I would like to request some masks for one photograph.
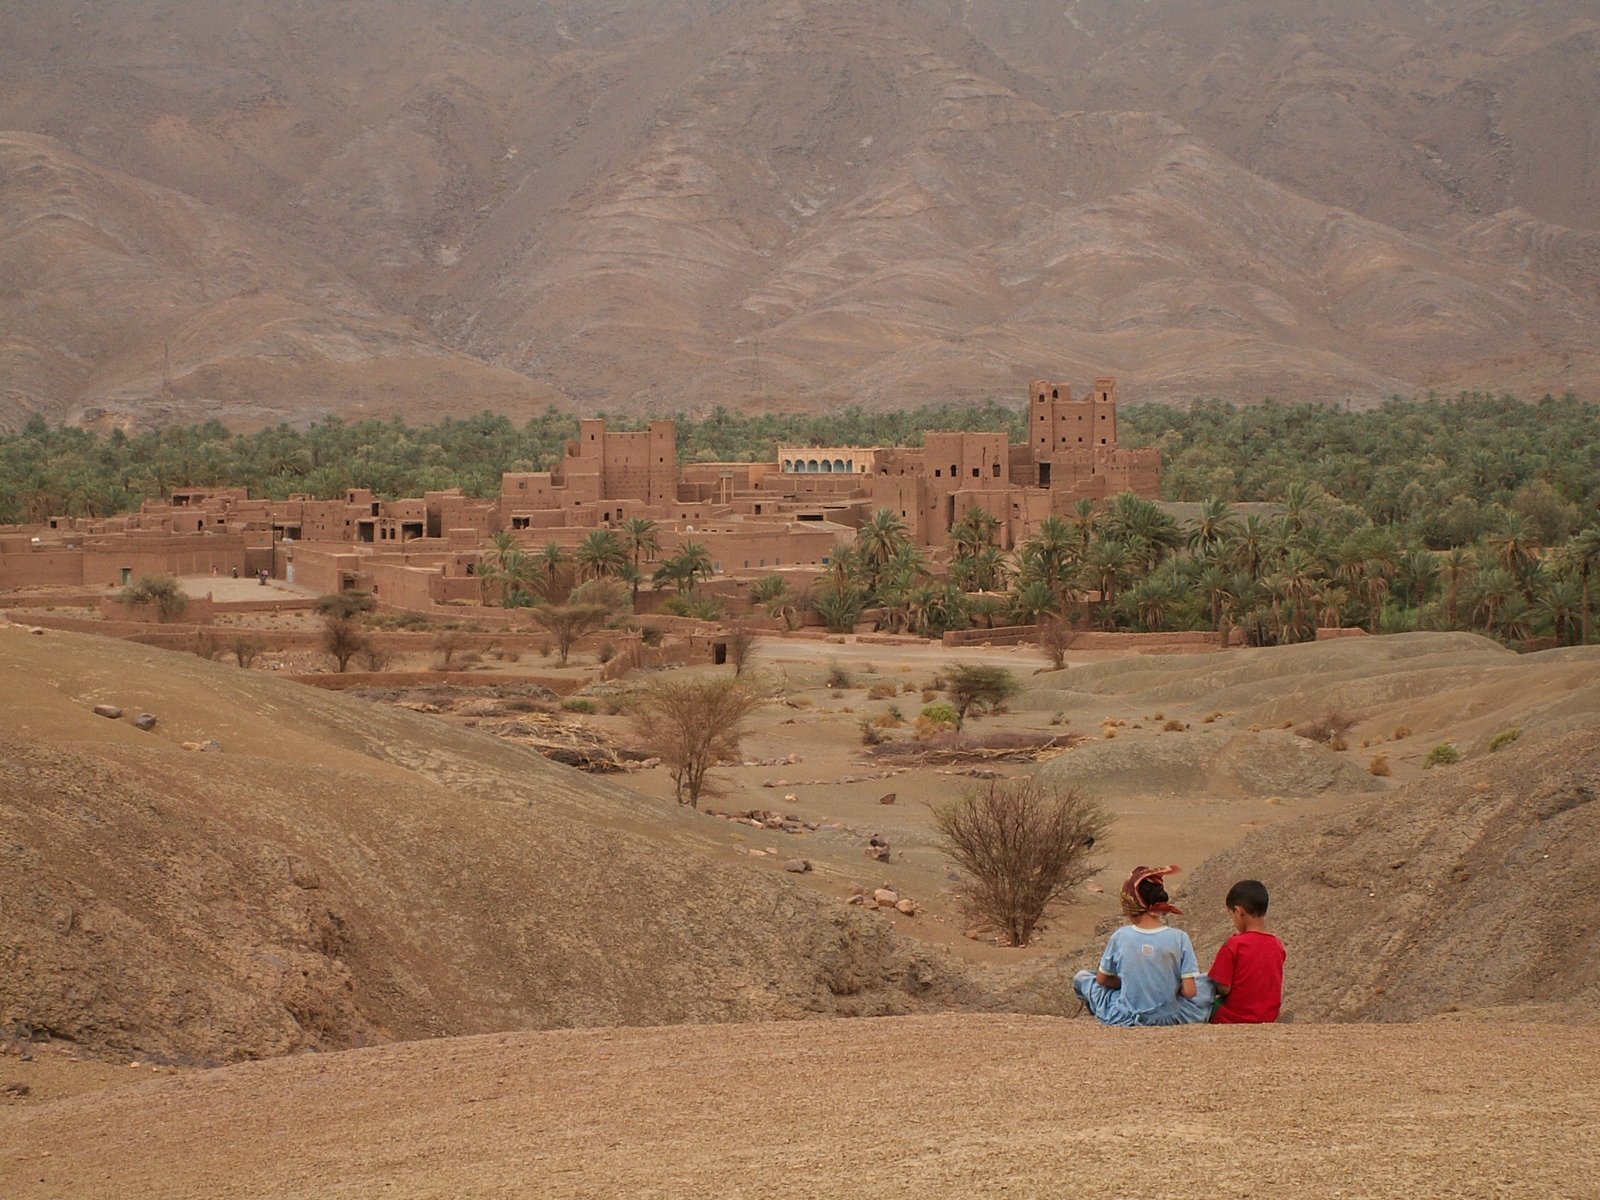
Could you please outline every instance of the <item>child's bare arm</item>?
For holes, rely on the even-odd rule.
[[[1194,976],[1185,976],[1181,979],[1179,992],[1182,997],[1187,998],[1194,998],[1197,993],[1197,984]]]
[[[1097,982],[1103,987],[1114,990],[1120,988],[1120,977],[1101,970],[1097,970],[1096,975]]]

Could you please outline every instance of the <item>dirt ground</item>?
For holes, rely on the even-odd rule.
[[[1105,1030],[1086,1020],[948,1015],[888,1020],[574,1031],[449,1039],[195,1071],[39,1107],[0,1108],[0,1192],[12,1200],[180,1198],[501,1197],[861,1197],[1158,1195],[1482,1198],[1591,1196],[1600,1158],[1600,1042],[1559,1026],[1453,1021],[1419,1025]]]

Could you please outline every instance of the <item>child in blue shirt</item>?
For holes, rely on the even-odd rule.
[[[1165,1026],[1207,1022],[1215,996],[1209,981],[1201,975],[1192,942],[1186,932],[1166,926],[1163,913],[1181,914],[1181,910],[1171,904],[1162,880],[1180,869],[1177,865],[1161,868],[1137,867],[1122,886],[1122,908],[1129,922],[1111,935],[1096,972],[1079,971],[1074,979],[1074,990],[1097,1019],[1105,1024],[1124,1027]]]

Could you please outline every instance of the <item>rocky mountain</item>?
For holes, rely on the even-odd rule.
[[[114,0],[61,10],[0,0],[0,129],[14,130],[0,174],[0,316],[9,332],[0,360],[0,422],[29,411],[133,421],[204,411],[247,422],[363,404],[421,415],[439,408],[542,406],[554,397],[608,411],[830,406],[1014,395],[1029,372],[1120,375],[1129,398],[1377,398],[1427,389],[1595,390],[1600,318],[1600,14],[1573,0],[1530,6],[1471,0],[1344,5],[1010,0],[573,0],[553,5],[405,0],[359,10],[321,0],[243,11],[178,0]],[[212,320],[215,292],[191,283],[179,344],[172,322],[174,276],[233,279],[210,260],[175,266],[158,246],[116,244],[117,286],[62,304],[83,281],[53,274],[87,242],[148,217],[156,194],[210,232],[159,226],[170,243],[252,263],[248,302]],[[28,182],[37,158],[98,180],[63,222],[55,183]]]

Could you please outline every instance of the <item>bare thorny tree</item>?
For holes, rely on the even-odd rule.
[[[970,914],[1012,946],[1026,946],[1042,918],[1099,869],[1092,857],[1095,846],[1103,841],[1110,820],[1105,811],[1074,788],[1054,786],[1031,777],[1013,780],[994,780],[932,810],[943,848],[965,876],[959,890]]]
[[[673,778],[677,803],[696,806],[701,796],[714,793],[707,774],[717,762],[736,757],[748,718],[766,698],[764,690],[744,680],[722,676],[694,678],[659,678],[646,687],[634,702],[633,719],[642,740],[661,758]]]

